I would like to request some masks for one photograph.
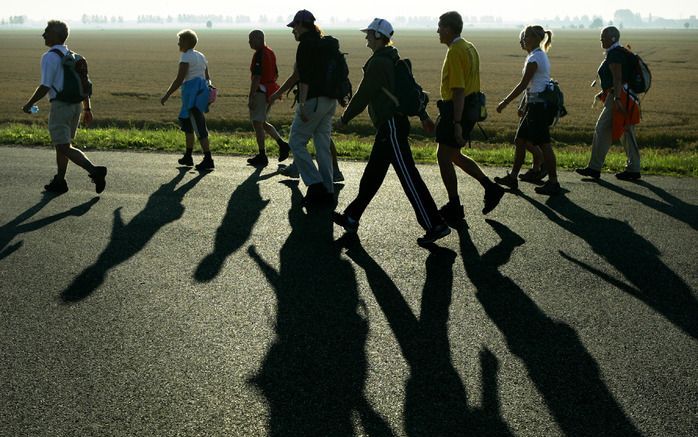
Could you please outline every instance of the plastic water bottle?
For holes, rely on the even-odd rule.
[[[30,109],[31,114],[36,115],[39,111],[39,107],[35,105],[33,105]]]

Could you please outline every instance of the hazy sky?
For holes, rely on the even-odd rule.
[[[279,16],[287,16],[299,9],[307,9],[313,12],[320,23],[332,16],[361,18],[407,16],[436,16],[448,10],[458,10],[462,15],[475,16],[490,15],[499,16],[508,21],[586,15],[600,15],[611,20],[614,10],[628,8],[645,17],[649,14],[666,18],[687,18],[698,13],[698,3],[694,0],[642,0],[622,1],[600,0],[568,1],[543,1],[535,2],[523,0],[438,1],[434,2],[414,0],[306,0],[296,3],[286,0],[241,1],[221,0],[198,1],[194,0],[114,0],[86,2],[82,0],[31,0],[26,3],[15,1],[4,2],[1,13],[4,18],[13,15],[26,15],[31,19],[59,18],[64,19],[79,19],[82,14],[94,15],[121,16],[128,20],[140,15],[176,15],[180,13],[195,14],[218,14],[226,16],[247,15],[254,17],[264,14],[273,21]]]

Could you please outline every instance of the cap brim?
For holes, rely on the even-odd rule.
[[[294,22],[296,21],[292,22],[286,25],[287,27],[291,27],[291,28],[295,26],[296,22]]]

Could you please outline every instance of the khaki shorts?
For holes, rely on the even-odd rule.
[[[260,92],[256,92],[254,96],[253,101],[255,104],[255,109],[250,111],[250,117],[251,121],[261,122],[265,122],[267,119],[267,115],[271,106],[267,104],[266,93]]]
[[[51,102],[48,124],[48,128],[51,139],[53,145],[71,144],[76,134],[82,111],[82,103],[69,103],[56,100]]]

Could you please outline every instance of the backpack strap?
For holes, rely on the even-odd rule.
[[[55,48],[53,49],[52,49],[48,52],[52,52],[56,54],[62,59],[66,56],[65,55],[61,50]]]

